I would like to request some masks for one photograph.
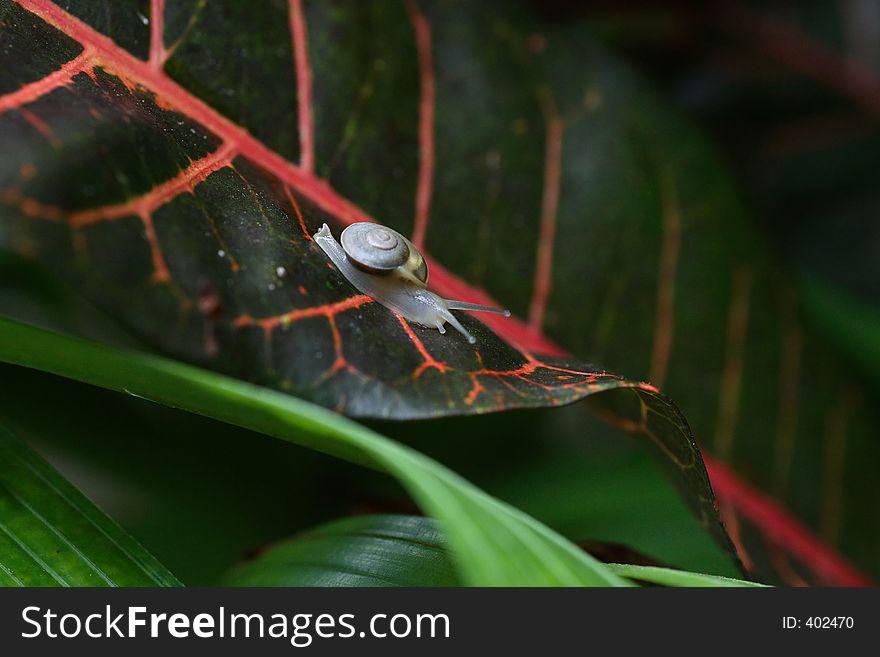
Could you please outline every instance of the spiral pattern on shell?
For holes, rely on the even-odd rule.
[[[358,268],[372,273],[385,274],[395,273],[422,287],[426,287],[428,276],[428,267],[423,257],[410,241],[394,230],[381,225],[369,222],[360,222],[349,225],[342,233],[340,239],[341,245],[347,256]]]
[[[378,224],[367,222],[359,222],[349,226],[341,233],[341,244],[348,257],[356,264],[369,271],[388,272],[406,263],[410,256],[410,250],[406,239],[397,232]]]

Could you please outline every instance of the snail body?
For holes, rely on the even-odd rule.
[[[369,222],[358,222],[346,227],[341,236],[341,244],[335,240],[326,224],[312,237],[349,282],[361,292],[411,321],[430,328],[437,328],[440,333],[445,333],[445,324],[449,323],[472,344],[476,341],[451,312],[452,309],[491,312],[509,316],[509,311],[461,301],[446,300],[427,289],[428,269],[423,257],[408,239],[389,228]]]

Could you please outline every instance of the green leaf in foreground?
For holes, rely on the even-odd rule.
[[[610,572],[606,567],[536,520],[493,498],[438,463],[326,409],[283,394],[159,357],[118,349],[56,334],[0,317],[0,361],[38,369],[208,416],[388,472],[398,479],[427,513],[442,521],[464,583],[471,585],[623,585],[627,582]]]
[[[766,585],[758,583],[727,577],[675,570],[670,568],[650,566],[623,564],[607,564],[608,568],[619,575],[641,582],[668,587],[765,587]]]
[[[24,444],[0,426],[0,586],[174,586],[180,583],[156,559]]]
[[[415,516],[391,515],[369,515],[352,517],[322,525],[270,547],[256,558],[238,567],[225,578],[224,584],[240,586],[456,586],[460,583],[446,549],[446,538],[432,519]]]
[[[434,520],[425,517],[396,515],[369,515],[347,518],[326,524],[272,546],[253,560],[239,566],[227,577],[225,583],[241,586],[452,586],[459,584],[448,556],[446,537]],[[731,587],[760,585],[736,579],[675,570],[668,568],[608,563],[607,568],[624,577],[643,583],[665,586],[688,587]]]

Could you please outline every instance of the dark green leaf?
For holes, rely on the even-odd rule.
[[[446,553],[446,539],[433,520],[421,517],[393,515],[371,515],[344,519],[305,532],[290,540],[270,547],[252,560],[238,567],[226,579],[227,584],[243,586],[453,586],[458,583]],[[758,586],[751,582],[651,566],[638,566],[623,564],[608,564],[610,568],[622,576],[641,582],[664,586],[716,587]]]
[[[434,461],[326,409],[283,394],[160,357],[131,352],[63,336],[0,318],[0,362],[24,365],[222,420],[384,471],[395,476],[426,511],[443,522],[464,581],[474,585],[621,585],[624,581],[607,572],[601,564],[534,519],[493,498]]]
[[[805,303],[812,317],[840,347],[855,364],[876,383],[880,383],[880,310],[877,305],[865,299],[857,297],[813,276],[805,276],[801,283]]]
[[[303,533],[288,541],[269,547],[254,559],[239,567],[226,578],[225,583],[238,586],[455,586],[460,583],[446,551],[445,537],[430,519],[411,516],[360,516],[337,521]]]
[[[0,586],[177,586],[180,582],[140,545],[25,445],[0,425]]]
[[[845,4],[798,1],[798,11],[779,13],[766,3],[728,2],[722,12],[714,2],[666,7],[651,11],[617,12],[616,17],[636,28],[639,15],[654,28],[668,27],[659,58],[657,41],[625,44],[665,87],[665,92],[710,131],[733,163],[764,233],[776,239],[769,254],[757,235],[749,238],[739,260],[755,267],[751,285],[739,287],[740,308],[748,308],[745,339],[739,357],[742,376],[739,395],[718,395],[737,402],[735,412],[717,400],[696,381],[715,382],[730,359],[707,365],[693,350],[724,335],[720,317],[692,294],[697,287],[716,300],[735,286],[717,279],[718,269],[730,268],[723,257],[692,272],[693,285],[679,285],[675,304],[692,318],[689,331],[679,319],[668,384],[663,388],[681,405],[702,443],[751,484],[754,492],[777,498],[750,519],[743,511],[750,504],[734,504],[736,518],[747,521],[741,539],[748,544],[755,533],[753,520],[760,516],[770,550],[754,545],[751,557],[771,567],[790,585],[813,579],[801,566],[806,565],[825,582],[866,582],[829,548],[835,548],[877,577],[880,522],[872,489],[880,453],[877,395],[877,343],[871,335],[880,298],[878,210],[880,136],[877,59],[869,51],[871,22],[859,19]],[[712,236],[683,226],[681,254],[684,260],[705,247],[712,237],[731,242],[743,213],[722,211],[723,204],[714,206],[713,217],[689,221],[704,226],[720,223]],[[819,537],[783,519],[782,503]],[[695,181],[710,170],[694,162],[685,175]],[[790,262],[797,273],[797,289],[781,266]],[[720,501],[731,496],[713,476]],[[667,151],[674,150],[675,135],[668,135]],[[677,367],[675,351],[686,355]]]
[[[419,133],[416,116],[424,83],[434,74],[424,70],[426,23],[417,5],[358,4],[349,19],[324,5],[308,5],[314,45],[326,85],[315,95],[316,157],[325,177],[316,177],[309,146],[303,150],[299,168],[284,159],[313,133],[305,116],[301,135],[283,121],[307,77],[301,57],[294,80],[285,4],[261,3],[256,10],[236,3],[198,3],[183,17],[178,6],[152,20],[169,51],[153,51],[147,64],[125,51],[138,41],[122,29],[113,45],[87,25],[46,0],[0,0],[8,45],[3,57],[14,61],[0,105],[0,131],[13,143],[0,171],[4,184],[0,244],[39,259],[145,340],[171,354],[359,416],[409,418],[566,404],[612,388],[630,389],[609,402],[660,448],[707,529],[735,560],[735,552],[718,519],[704,465],[684,417],[655,388],[561,356],[565,353],[540,333],[540,321],[486,319],[505,341],[468,317],[463,320],[479,339],[476,348],[458,337],[414,326],[353,290],[309,237],[326,219],[336,228],[368,216],[354,201],[401,230],[410,212],[418,163],[434,157],[423,136],[421,153],[404,145]],[[498,157],[516,164],[492,196],[498,220],[486,238],[474,234],[479,222],[449,223],[436,248],[456,274],[429,255],[432,287],[441,294],[480,302],[485,281],[525,315],[520,272],[532,268],[540,203],[538,185],[524,186],[532,164],[543,167],[540,141],[519,139],[516,131],[536,129],[540,109],[573,104],[572,126],[586,120],[574,97],[551,99],[547,90],[531,88],[539,71],[525,62],[523,15],[485,25],[493,36],[489,52],[474,51],[479,61],[503,56],[503,82],[528,81],[505,110],[515,124],[502,153],[480,153],[489,168]],[[377,79],[361,88],[371,102],[344,120],[337,116],[364,62]],[[353,50],[332,51],[338,29],[352,29],[355,17],[383,28]],[[473,187],[456,199],[447,193],[435,197],[437,215],[474,216]],[[473,177],[473,161],[454,151],[437,185]],[[472,115],[489,122],[469,126],[482,147],[494,139],[491,106]],[[439,15],[447,39],[474,42],[480,21],[458,36],[455,17]],[[116,36],[117,23],[74,4],[71,11]],[[424,204],[417,206],[416,243],[426,242]],[[449,112],[450,122],[437,129],[460,133],[464,115]],[[538,267],[538,289],[555,276],[547,263]],[[475,78],[468,82],[494,88],[496,80]],[[598,67],[617,67],[591,51]],[[486,271],[475,277],[466,276],[472,264]],[[233,48],[238,61],[217,56]],[[445,203],[469,203],[466,212]],[[430,232],[428,250],[440,231]],[[540,240],[550,249],[552,234]]]
[[[215,584],[220,573],[257,547],[290,535],[293,531],[360,510],[401,512],[413,509],[405,491],[386,478],[341,462],[281,444],[244,430],[158,406],[132,397],[126,400],[83,384],[9,366],[0,375],[0,418],[49,454],[68,476],[140,540],[188,585]],[[562,408],[407,422],[369,422],[379,433],[401,441],[444,464],[481,487],[572,539],[623,543],[685,570],[737,576],[736,567],[690,514],[683,500],[637,440],[623,436],[580,404]],[[12,285],[11,296],[51,300],[46,315],[59,306],[75,318],[83,301],[45,285]],[[213,546],[207,555],[192,548],[205,540]],[[0,276],[0,296],[15,280]],[[36,399],[54,409],[49,416],[31,402]],[[116,437],[122,431],[127,437],[122,458]],[[96,406],[105,409],[98,416],[89,410]],[[29,270],[21,266],[11,271],[21,274]],[[576,431],[576,442],[567,434]]]

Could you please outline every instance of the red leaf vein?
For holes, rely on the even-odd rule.
[[[416,39],[420,76],[419,129],[419,167],[417,183],[414,225],[411,242],[421,251],[424,247],[429,219],[433,184],[435,155],[434,148],[435,82],[432,57],[432,48],[430,24],[415,0],[407,0],[407,6]]]
[[[564,122],[549,91],[541,93],[541,103],[546,125],[543,192],[537,253],[533,285],[533,292],[529,312],[529,325],[536,332],[541,332],[552,284],[552,267],[561,181]]]
[[[0,96],[0,113],[21,107],[30,103],[58,88],[67,85],[75,75],[86,70],[91,64],[95,54],[86,46],[83,51],[76,57],[63,65],[57,70],[38,80],[24,85],[17,90]]]
[[[297,89],[298,113],[298,128],[300,143],[300,166],[303,171],[309,173],[313,172],[315,163],[312,88],[312,75],[308,53],[308,37],[307,28],[303,12],[302,0],[289,0],[289,16]]]

